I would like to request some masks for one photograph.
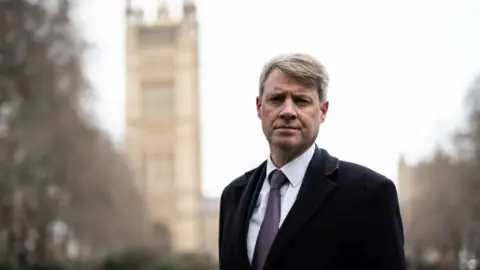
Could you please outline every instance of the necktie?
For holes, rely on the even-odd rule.
[[[270,188],[266,210],[264,219],[260,228],[260,229],[255,248],[252,264],[253,270],[260,270],[262,269],[266,259],[279,228],[281,201],[280,189],[288,180],[281,170],[275,170],[270,175]]]

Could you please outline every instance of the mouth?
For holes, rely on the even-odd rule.
[[[294,127],[288,126],[279,126],[281,127],[277,127],[274,129],[289,130],[295,130],[299,129]]]
[[[278,127],[274,130],[280,134],[287,135],[291,135],[298,132],[299,129],[297,128],[286,126],[282,127]]]

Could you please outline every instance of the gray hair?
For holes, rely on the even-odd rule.
[[[264,90],[264,84],[269,75],[274,69],[278,69],[283,72],[291,76],[301,83],[310,86],[314,86],[317,90],[319,97],[321,101],[326,100],[329,77],[325,68],[317,59],[312,56],[307,54],[296,53],[294,54],[288,54],[276,56],[265,64],[261,73],[259,85],[259,93],[262,97]]]

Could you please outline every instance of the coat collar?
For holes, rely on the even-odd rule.
[[[270,269],[276,261],[287,250],[291,241],[301,230],[303,226],[315,213],[321,206],[328,194],[335,188],[336,184],[331,176],[339,167],[339,160],[335,157],[331,156],[327,151],[316,147],[315,152],[309,164],[296,200],[281,227],[273,244],[265,265],[265,269]],[[249,221],[266,174],[266,162],[264,162],[255,169],[245,173],[243,184],[238,186],[238,191],[242,193],[237,210],[235,214],[233,223],[234,251],[235,261],[239,262],[240,269],[250,269],[250,265],[247,254],[247,248],[246,241],[248,230]]]

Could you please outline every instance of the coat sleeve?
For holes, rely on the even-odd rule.
[[[368,199],[366,211],[362,218],[360,226],[359,243],[359,260],[362,266],[358,269],[381,270],[405,270],[406,266],[404,248],[404,237],[402,221],[400,213],[397,191],[393,182],[385,178],[384,180],[379,182],[373,190]]]
[[[224,229],[225,217],[226,216],[225,209],[226,203],[225,199],[226,195],[225,196],[226,191],[225,189],[222,193],[220,201],[219,221],[218,236],[218,252],[219,258],[221,258],[222,250],[222,242]]]
[[[230,269],[231,257],[231,249],[229,235],[228,236],[229,229],[227,228],[229,225],[229,214],[234,206],[232,203],[232,186],[227,186],[222,193],[220,200],[220,208],[218,228],[218,259],[219,269]]]

